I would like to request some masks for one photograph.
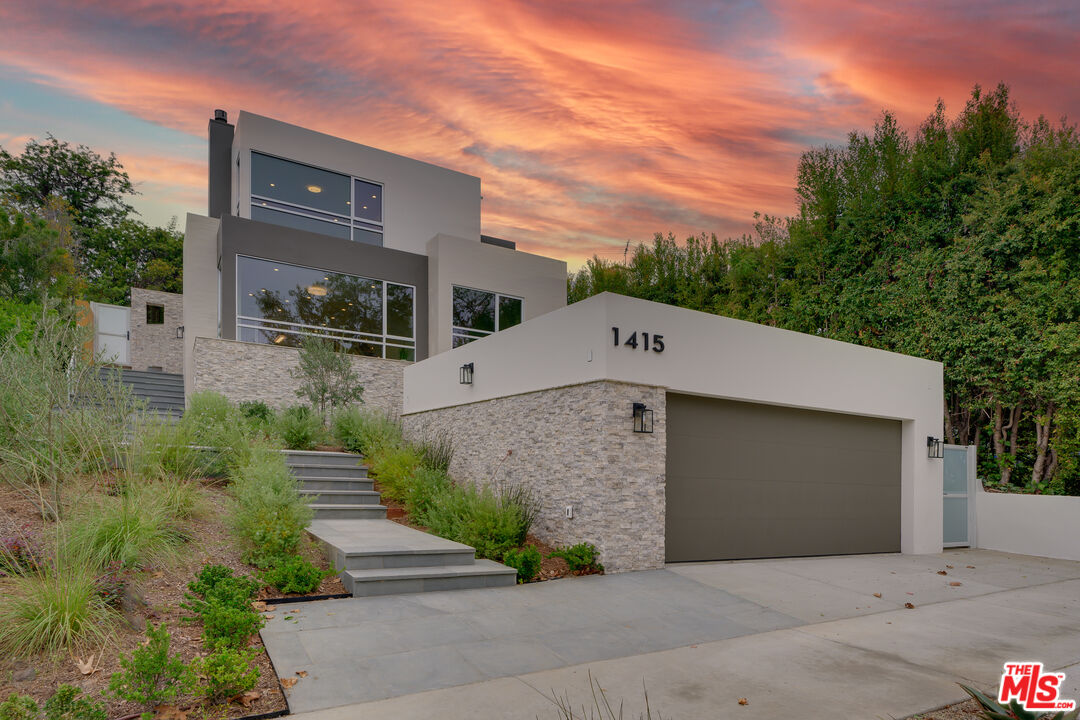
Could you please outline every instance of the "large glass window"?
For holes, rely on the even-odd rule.
[[[458,347],[472,341],[521,323],[523,299],[517,297],[460,286],[453,286],[452,347]]]
[[[252,219],[325,234],[358,242],[383,245],[383,188],[379,184],[252,151],[251,156],[251,215]]]
[[[307,335],[331,339],[342,351],[367,356],[409,360],[415,360],[415,291],[413,287],[379,280],[237,255],[237,338],[242,341],[298,347]]]

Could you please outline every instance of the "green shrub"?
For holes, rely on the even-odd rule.
[[[12,693],[3,703],[0,703],[0,720],[37,720],[39,713],[39,708],[36,702],[31,697]]]
[[[63,683],[44,705],[43,710],[45,720],[107,720],[107,714],[104,703],[82,695],[82,689]]]
[[[296,394],[298,398],[305,399],[316,409],[321,424],[325,423],[328,410],[362,401],[363,387],[348,354],[338,351],[335,341],[309,336],[304,338],[299,349],[297,367],[290,370],[290,376],[300,381]]]
[[[218,565],[206,565],[188,586],[189,592],[180,606],[195,614],[203,623],[204,638],[209,644],[220,643],[236,647],[244,647],[250,637],[263,626],[263,618],[252,608],[252,601],[260,586],[259,582],[249,577],[235,575],[230,568]]]
[[[265,402],[259,401],[244,401],[239,404],[238,408],[241,414],[245,419],[255,421],[262,423],[271,423],[275,416],[274,412]]]
[[[431,431],[415,445],[421,456],[422,466],[448,474],[454,452],[454,447],[451,435],[444,431]]]
[[[339,410],[334,414],[331,428],[334,436],[346,450],[372,457],[385,448],[395,447],[402,444],[402,432],[400,424],[384,413],[352,407]]]
[[[312,450],[325,436],[323,421],[309,406],[297,405],[285,409],[276,420],[275,429],[287,448],[295,450]]]
[[[135,703],[144,708],[142,719],[149,720],[153,717],[153,710],[156,705],[169,703],[192,688],[193,678],[190,669],[179,656],[169,654],[171,638],[166,626],[162,624],[156,628],[150,623],[147,629],[148,644],[135,648],[130,656],[120,656],[121,670],[110,677],[109,692],[118,699]]]
[[[597,549],[590,543],[580,543],[575,545],[556,549],[548,557],[561,557],[566,561],[571,572],[576,573],[584,571],[603,571],[603,565],[597,562]]]
[[[191,394],[188,405],[180,421],[180,432],[190,445],[201,474],[212,477],[225,477],[230,470],[245,462],[250,453],[251,439],[240,412],[224,395],[211,391],[203,391]]]
[[[149,496],[146,502],[160,505],[168,517],[178,520],[187,520],[204,516],[207,510],[207,504],[201,488],[195,481],[177,479],[172,481],[154,482],[135,486],[129,491]]]
[[[519,549],[511,549],[506,552],[502,560],[503,564],[516,569],[518,573],[518,583],[526,583],[532,581],[540,570],[542,559],[541,553],[535,546],[530,545]]]
[[[419,452],[407,445],[383,448],[369,459],[369,469],[380,484],[380,488],[384,496],[392,500],[403,502],[406,497],[408,488],[421,462],[421,456]]]
[[[0,296],[0,342],[10,336],[13,342],[22,347],[27,347],[34,335],[38,320],[42,312],[42,305],[35,303],[22,303],[14,299]]]
[[[451,489],[451,481],[443,471],[421,466],[415,472],[406,486],[401,500],[410,516],[416,518],[421,518],[427,513],[439,497]]]
[[[188,539],[183,527],[171,510],[163,492],[129,488],[118,497],[94,496],[83,499],[67,529],[67,542],[72,549],[84,554],[100,568],[112,562],[118,562],[127,567],[143,567],[150,564],[169,563],[177,558],[178,548]]]
[[[252,665],[257,652],[218,644],[208,656],[195,659],[192,664],[193,672],[203,680],[197,691],[214,703],[225,702],[230,698],[254,688],[259,678],[259,671]]]
[[[428,510],[421,515],[420,521],[437,535],[472,546],[480,557],[501,560],[507,551],[523,544],[535,509],[525,494],[505,491],[497,493],[488,487],[480,488],[474,485],[454,486],[434,497]]]
[[[313,512],[299,493],[298,483],[289,470],[282,453],[260,452],[251,457],[247,463],[232,473],[230,491],[235,504],[230,519],[234,533],[245,543],[245,560],[261,568],[277,556],[294,552],[313,516]]]
[[[98,592],[98,568],[83,555],[69,552],[62,552],[53,562],[44,564],[40,572],[10,578],[0,601],[0,649],[5,655],[18,656],[56,652],[62,649],[80,649],[87,646],[96,646],[106,641],[117,616]]]
[[[192,478],[204,474],[205,467],[214,455],[198,448],[189,423],[171,422],[151,414],[143,414],[134,429],[124,464],[131,476],[139,479],[169,481]]]
[[[304,558],[298,555],[287,555],[278,557],[269,562],[269,568],[259,574],[260,578],[267,584],[274,587],[282,593],[310,593],[318,588],[323,579],[337,574],[334,570],[322,570]]]

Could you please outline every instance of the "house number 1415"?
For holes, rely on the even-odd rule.
[[[661,334],[652,334],[645,332],[633,331],[625,340],[621,342],[620,327],[612,327],[613,339],[613,344],[617,347],[621,345],[635,349],[641,346],[644,351],[652,350],[657,353],[663,352],[665,348],[663,337]],[[639,344],[639,334],[641,339]]]

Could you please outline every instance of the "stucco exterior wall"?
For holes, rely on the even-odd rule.
[[[261,401],[272,407],[281,408],[301,403],[296,391],[300,384],[289,372],[298,366],[298,349],[201,337],[194,340],[193,357],[193,380],[191,392],[211,390],[221,393],[234,402]],[[380,409],[396,416],[401,413],[402,384],[403,370],[409,363],[403,361],[355,356],[349,356],[364,388],[364,406]]]
[[[976,520],[976,547],[1012,553],[1080,561],[1080,497],[1028,495],[986,492],[979,483],[974,497]]]
[[[529,393],[407,415],[403,419],[407,434],[417,438],[433,432],[448,433],[456,447],[450,474],[458,481],[485,483],[520,483],[532,489],[541,507],[533,531],[541,540],[563,546],[587,541],[596,545],[607,572],[650,569],[664,566],[665,458],[664,389],[602,381]],[[642,402],[657,410],[653,434],[633,433],[631,403]],[[565,507],[573,506],[573,518],[566,518]]]
[[[450,349],[453,312],[453,286],[456,285],[522,297],[523,322],[566,306],[566,286],[567,266],[563,261],[457,237],[439,234],[427,242],[429,316],[430,320],[429,345],[431,355]]]
[[[942,548],[942,460],[927,458],[926,436],[942,437],[943,377],[940,363],[623,296],[604,293],[462,347],[433,356],[405,370],[405,414],[409,414],[602,380],[660,387],[679,393],[901,420],[901,548],[907,553],[937,553]],[[663,335],[664,352],[644,351],[643,333]],[[458,384],[458,367],[471,361],[475,369],[473,385]],[[637,331],[638,346],[635,350],[621,343]],[[620,345],[613,344],[612,327],[620,327]]]
[[[250,219],[250,151],[254,150],[383,184],[384,247],[425,255],[425,242],[440,232],[462,237],[480,244],[481,193],[480,178],[247,112],[239,112],[233,142],[233,213]]]
[[[184,325],[183,298],[181,294],[137,288],[131,288],[130,342],[130,365],[133,370],[142,371],[157,368],[166,373],[183,373],[183,339],[177,337],[177,329]],[[164,324],[147,324],[147,305],[158,305],[164,308]]]
[[[219,334],[218,308],[219,304],[218,292],[219,286],[217,246],[221,220],[189,213],[186,217],[183,251],[184,274],[183,279],[183,312],[185,335],[183,342],[185,396],[190,395],[194,386],[194,345],[196,338],[216,338]]]

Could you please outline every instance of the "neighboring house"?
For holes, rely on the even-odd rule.
[[[139,288],[130,288],[130,306],[123,306],[94,302],[88,304],[95,331],[94,348],[96,354],[106,363],[131,370],[180,375],[183,371],[183,296],[179,294]]]
[[[278,407],[295,403],[297,346],[313,334],[331,337],[349,354],[365,386],[364,403],[400,415],[409,434],[440,433],[454,438],[453,474],[459,481],[518,483],[532,488],[541,504],[534,532],[550,543],[594,542],[610,571],[656,568],[666,562],[871,552],[937,553],[942,548],[942,462],[935,450],[941,433],[942,365],[929,361],[607,293],[566,308],[566,263],[516,250],[512,242],[482,236],[480,179],[244,112],[233,128],[220,110],[209,124],[209,216],[188,215],[185,235],[183,316],[185,392],[212,388],[238,400],[262,400]]]
[[[351,355],[369,387],[367,402],[400,411],[402,361],[410,363],[513,326],[566,305],[566,263],[516,250],[514,242],[481,235],[481,179],[243,111],[233,127],[222,110],[209,123],[209,216],[188,215],[185,234],[184,277],[185,376],[187,392],[214,388],[238,400],[261,398],[278,406],[297,402],[288,372],[296,354],[271,351],[295,347],[312,334],[330,338]]]

